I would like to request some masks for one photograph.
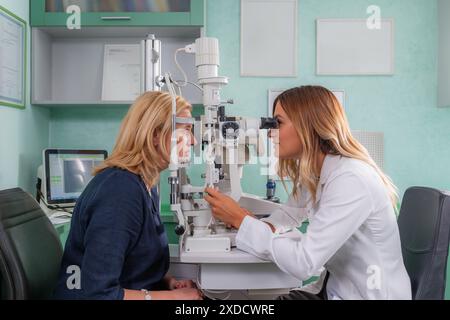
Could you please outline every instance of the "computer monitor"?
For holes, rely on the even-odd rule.
[[[103,150],[74,150],[52,149],[46,149],[43,151],[44,187],[46,204],[51,205],[74,204],[86,186],[92,178],[92,170],[106,159],[107,155],[107,151]]]

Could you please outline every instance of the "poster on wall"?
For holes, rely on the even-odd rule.
[[[25,87],[26,51],[27,23],[6,9],[0,6],[0,106],[7,106],[21,108],[25,108],[25,96],[26,92]]]
[[[297,77],[298,37],[298,4],[297,0],[272,1],[265,0],[241,0],[241,29],[240,42],[241,69],[240,73],[242,77]]]
[[[381,25],[379,29],[368,29],[366,19],[318,19],[317,24],[316,63],[317,75],[393,75],[395,67],[395,43],[394,39],[395,29],[394,19],[381,19]]]

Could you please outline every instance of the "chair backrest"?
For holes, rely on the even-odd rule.
[[[411,281],[413,299],[418,300],[439,300],[444,299],[445,294],[446,276],[446,271],[449,247],[450,235],[450,194],[445,192],[430,188],[420,187],[412,187],[405,192],[401,206],[398,222],[400,233],[403,257],[407,271]]]
[[[17,187],[16,189],[0,191],[0,275],[2,299],[46,299],[51,298],[58,277],[63,250],[62,246],[56,231],[46,215],[32,196]]]

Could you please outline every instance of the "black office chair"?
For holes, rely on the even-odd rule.
[[[411,281],[412,289],[412,296],[414,300],[443,300],[445,295],[446,273],[450,236],[450,193],[423,187],[411,187],[405,193],[402,203],[398,220],[404,262]]]
[[[1,298],[11,300],[36,299],[47,299],[51,297],[56,284],[63,252],[62,246],[56,231],[48,218],[31,195],[18,188],[0,191],[0,266]]]

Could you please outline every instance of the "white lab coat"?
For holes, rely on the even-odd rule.
[[[328,299],[411,299],[411,287],[409,278],[403,262],[398,228],[395,214],[386,189],[379,176],[373,168],[362,161],[345,157],[326,155],[321,172],[316,202],[308,201],[310,194],[303,189],[297,201],[291,196],[283,210],[277,210],[264,220],[269,222],[277,229],[274,235],[266,223],[250,217],[244,219],[237,234],[236,243],[238,248],[261,258],[274,261],[281,270],[301,280],[306,280],[317,273],[324,266],[330,274],[326,288]],[[307,234],[301,234],[295,229],[308,217],[309,223]],[[292,238],[292,232],[298,232],[296,236]]]

